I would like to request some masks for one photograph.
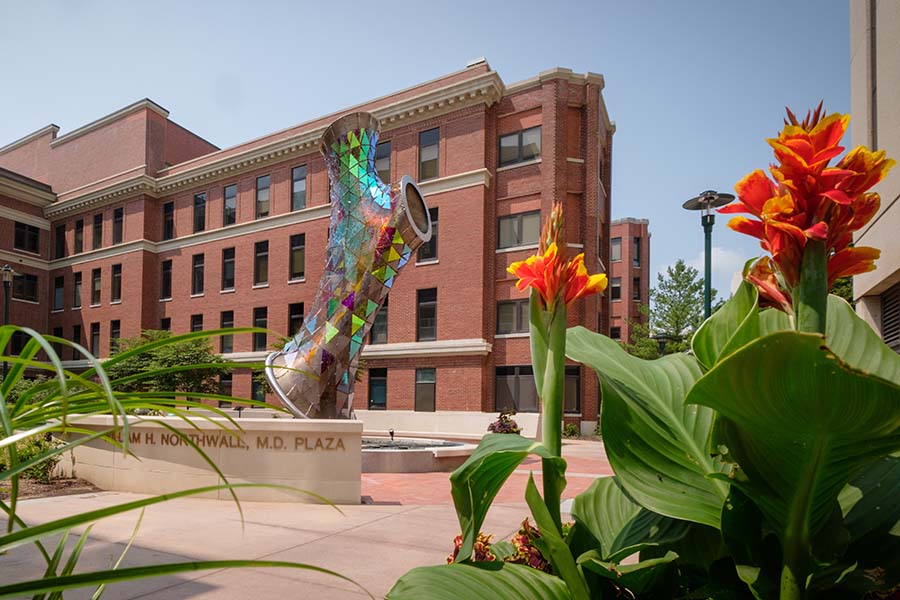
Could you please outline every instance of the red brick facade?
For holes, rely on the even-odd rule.
[[[36,318],[34,327],[50,332],[59,327],[67,339],[79,325],[85,344],[93,323],[100,323],[100,357],[109,354],[111,321],[119,320],[122,337],[133,337],[169,318],[173,332],[189,331],[192,315],[203,315],[203,329],[218,328],[222,311],[234,311],[234,327],[252,326],[254,308],[267,307],[267,328],[288,335],[288,304],[302,302],[310,308],[323,269],[329,212],[327,175],[316,141],[338,112],[222,151],[168,119],[168,112],[150,101],[142,101],[59,138],[54,125],[0,149],[0,166],[51,185],[56,200],[24,205],[0,191],[0,227],[11,230],[19,212],[42,221],[40,256],[25,258],[9,244],[0,242],[0,260],[39,274],[40,306],[13,312],[13,321]],[[554,199],[567,202],[567,239],[573,250],[584,251],[590,270],[608,263],[608,248],[597,240],[609,239],[611,141],[614,131],[602,100],[603,77],[556,69],[508,86],[484,63],[348,110],[371,110],[382,122],[381,142],[390,142],[390,182],[408,174],[419,180],[419,133],[439,129],[438,176],[419,183],[429,207],[438,209],[437,260],[408,264],[389,295],[387,344],[370,344],[362,356],[368,369],[387,369],[387,409],[406,411],[415,407],[416,369],[435,368],[436,411],[495,411],[496,367],[530,365],[528,335],[521,331],[498,334],[498,301],[524,299],[505,268],[535,252],[534,238],[512,246],[501,235],[499,222],[512,223],[523,213],[548,214]],[[540,156],[499,167],[499,138],[540,126]],[[417,290],[437,288],[437,340],[416,341]],[[609,300],[593,296],[572,306],[570,322],[607,332]],[[591,422],[597,419],[598,393],[594,374],[581,372],[580,420]],[[289,238],[305,233],[305,272],[302,280],[288,281]],[[292,168],[306,165],[306,208],[291,212]],[[268,282],[254,286],[254,244],[268,241]],[[222,291],[222,250],[235,248],[235,290]],[[261,176],[270,176],[268,217],[256,218],[256,184]],[[250,335],[235,336],[233,359],[256,362],[263,353],[253,352]],[[225,187],[237,184],[237,223],[223,226]],[[204,290],[192,295],[192,256],[203,254]],[[172,260],[172,299],[160,299],[161,264]],[[194,232],[194,196],[206,194],[204,231]],[[163,239],[163,206],[174,202],[174,238]],[[111,300],[112,266],[122,265],[122,301]],[[50,310],[57,276],[65,280],[63,310]],[[233,394],[250,396],[248,372],[234,374]],[[101,271],[101,302],[91,306],[91,277],[95,268]],[[356,386],[355,407],[367,408],[369,384],[366,378]],[[122,241],[113,244],[113,219],[117,208],[123,210]],[[81,308],[73,308],[74,274],[82,276]],[[58,226],[65,226],[65,255],[56,255],[55,237]],[[93,249],[94,215],[102,215],[102,242]],[[83,248],[75,252],[76,222],[83,221]]]
[[[649,221],[645,219],[624,218],[613,221],[610,228],[610,258],[609,267],[610,287],[607,294],[610,300],[610,338],[632,342],[632,323],[647,321],[647,316],[639,309],[649,305],[650,271],[650,244]],[[612,288],[619,286],[618,299]]]

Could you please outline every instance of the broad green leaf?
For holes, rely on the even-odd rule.
[[[388,593],[386,600],[463,600],[481,598],[496,600],[573,600],[564,580],[529,567],[499,561],[470,564],[458,563],[438,566],[418,567],[403,575]]]
[[[722,361],[695,384],[685,402],[714,408],[720,415],[723,435],[729,450],[747,477],[734,480],[753,500],[769,523],[783,539],[788,528],[800,537],[814,533],[828,518],[843,486],[866,465],[900,447],[900,387],[847,366],[825,347],[821,336],[792,332],[779,332],[757,340]]]
[[[712,368],[721,359],[759,336],[759,313],[757,304],[758,294],[756,288],[743,280],[738,289],[726,303],[701,325],[693,337],[691,345],[694,354],[702,365],[707,369]]]
[[[644,508],[631,499],[618,483],[615,476],[596,479],[589,488],[573,500],[572,515],[578,525],[586,528],[600,547],[599,558],[604,561],[617,562],[648,547],[674,542],[684,536],[688,532],[689,523],[662,516]]]
[[[664,556],[629,564],[621,564],[614,562],[602,560],[596,552],[591,552],[581,556],[578,560],[579,565],[626,588],[638,597],[650,590],[672,561],[678,558],[677,553],[669,551]]]
[[[684,354],[674,354],[650,361],[629,356],[617,342],[581,327],[568,329],[567,356],[596,370],[603,387],[601,425],[606,452],[619,482],[635,501],[656,513],[678,519],[719,527],[722,505],[728,493],[728,482],[708,476],[722,470],[722,465],[712,458],[708,449],[714,411],[706,407],[685,405],[684,400],[692,385],[703,374],[695,358]]]
[[[552,457],[545,447],[538,442],[518,435],[498,434],[487,434],[467,460],[450,475],[452,497],[460,524],[463,540],[457,558],[459,562],[467,560],[472,554],[474,542],[494,498],[507,479],[521,462],[531,453],[547,458]]]
[[[773,600],[778,597],[781,566],[781,550],[775,535],[764,535],[762,514],[753,502],[737,486],[733,486],[723,509],[722,524],[722,535],[735,566],[737,574],[758,600]]]
[[[529,475],[525,497],[542,537],[534,540],[535,544],[560,576],[566,583],[574,600],[589,600],[590,594],[584,576],[577,566],[569,548],[564,541],[534,483],[533,475]]]

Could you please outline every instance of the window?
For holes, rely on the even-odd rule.
[[[82,219],[78,219],[75,224],[74,241],[74,253],[77,254],[83,252],[84,223]]]
[[[235,285],[235,248],[226,248],[222,250],[222,290],[233,290]]]
[[[230,353],[234,351],[233,344],[233,335],[229,334],[220,335],[220,353]],[[234,312],[230,310],[228,311],[222,311],[220,314],[220,328],[225,329],[234,327]]]
[[[52,310],[57,311],[64,309],[64,290],[65,280],[64,276],[58,276],[54,278],[54,292],[52,306]]]
[[[100,349],[100,323],[96,322],[90,324],[90,342],[89,340],[90,353],[95,357],[99,357]]]
[[[33,253],[40,253],[39,240],[40,231],[38,227],[18,222],[15,222],[14,231],[14,248]]]
[[[538,412],[538,396],[534,380],[532,366],[506,366],[495,368],[495,409],[499,411]]]
[[[298,332],[302,326],[304,318],[304,304],[302,303],[293,303],[289,304],[288,317],[288,333],[292,336]]]
[[[194,194],[193,213],[193,230],[195,233],[204,231],[206,223],[206,193]]]
[[[565,366],[564,395],[564,412],[570,414],[581,414],[581,409],[580,398],[581,386],[580,367],[576,366]]]
[[[610,262],[621,261],[621,237],[611,238],[610,255]]]
[[[428,289],[422,289],[417,291],[417,341],[421,341],[436,340],[436,324],[437,292],[436,288],[430,288]]]
[[[172,295],[172,260],[166,260],[161,263],[161,274],[160,297],[162,299],[171,299]]]
[[[75,324],[77,325],[73,325],[73,330],[72,341],[76,344],[81,344],[82,340],[82,328],[80,324]],[[77,359],[81,358],[79,349],[72,347],[72,359],[78,360]]]
[[[390,183],[391,152],[391,141],[384,141],[376,145],[375,162],[376,171],[380,180],[385,183]]]
[[[612,326],[610,329],[610,338],[617,341],[621,339],[621,326]]]
[[[368,371],[369,378],[368,401],[368,410],[385,410],[387,402],[387,368],[370,368]]]
[[[436,370],[433,368],[421,368],[416,370],[415,407],[415,411],[431,412],[435,412],[435,392]]]
[[[370,331],[370,344],[383,344],[388,342],[388,312],[389,296],[384,298],[384,302],[377,312],[373,321]]]
[[[267,328],[267,307],[257,307],[253,309],[253,327],[258,328]],[[266,351],[266,332],[253,332],[253,351]]]
[[[268,282],[268,241],[255,242],[254,278],[253,285],[266,285]]]
[[[197,314],[191,315],[190,328],[190,332],[197,332],[203,330],[203,314]]]
[[[233,394],[233,374],[230,372],[220,374],[219,391],[221,395],[230,396]],[[230,408],[233,404],[229,401],[219,400],[218,404],[219,408]]]
[[[292,211],[300,210],[306,207],[307,175],[307,167],[305,165],[292,168],[291,208]]]
[[[505,301],[501,301],[497,303],[497,334],[529,333],[529,299],[521,299],[521,300]]]
[[[102,244],[103,216],[102,214],[95,214],[93,218],[92,239],[92,249],[95,250],[101,248]]]
[[[121,327],[120,320],[110,320],[110,354],[112,354],[118,350],[118,341],[121,336]]]
[[[192,256],[192,295],[202,295],[204,291],[204,254],[197,254]]]
[[[640,277],[634,277],[632,281],[632,299],[637,301],[641,301],[641,287],[640,283],[641,283]]]
[[[256,184],[256,217],[257,219],[269,216],[269,200],[270,176],[266,175],[258,178]]]
[[[73,290],[73,308],[81,308],[82,284],[82,273],[74,273]]]
[[[113,234],[112,245],[122,244],[123,239],[124,208],[120,207],[113,210]]]
[[[34,302],[38,302],[38,276],[30,274],[21,274],[13,276],[12,289],[12,294],[13,298]]]
[[[171,329],[171,318],[169,317],[163,317],[160,321],[160,329],[166,331],[170,331]]]
[[[432,224],[432,236],[430,240],[419,248],[418,252],[417,261],[422,262],[434,261],[438,259],[438,207],[428,209]]]
[[[540,210],[500,217],[498,221],[498,249],[532,245],[538,245],[540,233]]]
[[[298,234],[290,236],[289,280],[303,280],[305,274],[305,234]]]
[[[96,268],[92,270],[91,281],[91,306],[95,306],[101,303],[101,268]]]
[[[541,154],[541,127],[538,126],[499,137],[499,166],[501,167],[539,158]]]
[[[66,228],[65,224],[60,224],[55,227],[55,250],[54,254],[55,258],[62,258],[66,256]]]
[[[260,372],[254,370],[251,380],[251,399],[258,402],[265,402],[265,393],[262,380],[260,378]]]
[[[228,226],[236,223],[237,201],[237,185],[235,184],[225,186],[224,191],[223,226]]]
[[[610,279],[610,300],[614,301],[621,300],[621,277],[614,277]]]
[[[163,225],[162,240],[168,240],[175,238],[174,223],[174,202],[168,202],[163,205]]]
[[[114,264],[111,268],[111,295],[110,302],[121,302],[122,282],[122,264]]]
[[[10,344],[10,354],[14,356],[21,354],[28,340],[29,336],[22,331],[14,331],[11,337]]]
[[[641,259],[641,237],[633,237],[633,248],[632,255],[633,267],[640,267]]]
[[[52,343],[52,347],[58,358],[62,359],[62,354],[64,346],[63,343],[54,341]],[[52,336],[62,339],[63,337],[63,327],[54,327],[52,330]]]
[[[439,127],[425,131],[419,133],[419,181],[435,178],[439,176]]]

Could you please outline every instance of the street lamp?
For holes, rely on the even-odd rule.
[[[704,317],[708,319],[711,314],[711,248],[712,232],[715,219],[714,209],[730,203],[736,198],[733,194],[719,193],[713,190],[707,190],[685,202],[682,207],[688,210],[701,211],[701,221],[705,238],[705,262],[704,285]]]
[[[17,274],[9,264],[4,264],[0,269],[0,277],[2,277],[4,292],[4,300],[3,325],[9,325],[9,319],[10,286],[13,278]],[[7,375],[8,365],[6,361],[3,361],[2,368],[2,376],[5,381]],[[5,356],[6,349],[2,349]]]
[[[650,339],[656,340],[658,344],[658,348],[660,356],[665,355],[665,349],[668,342],[676,342],[681,340],[683,336],[677,335],[671,335],[665,332],[661,332],[650,336]]]

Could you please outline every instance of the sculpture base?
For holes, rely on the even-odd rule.
[[[187,436],[209,456],[231,483],[260,483],[286,485],[316,493],[336,504],[359,504],[361,499],[361,440],[363,425],[360,421],[329,420],[242,418],[237,420],[242,430],[233,435],[215,424],[199,418],[193,421],[195,428],[176,417],[132,417],[129,422],[129,450],[135,457],[125,456],[122,451],[105,442],[96,440],[77,447],[59,463],[63,474],[84,478],[104,490],[159,494],[224,483],[193,447],[160,423],[164,422]],[[313,503],[320,502],[313,497],[285,490],[261,488],[249,488],[236,491],[240,500],[259,501]],[[77,420],[78,426],[96,431],[113,427],[112,417],[95,416]],[[223,490],[205,495],[210,498],[231,499],[229,490]]]

